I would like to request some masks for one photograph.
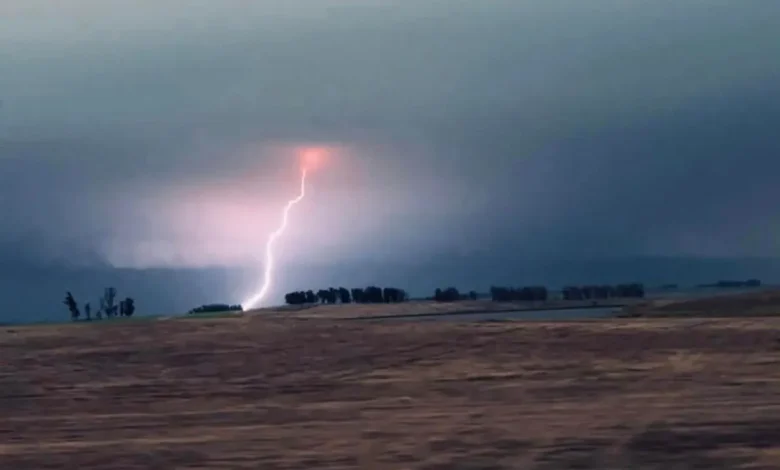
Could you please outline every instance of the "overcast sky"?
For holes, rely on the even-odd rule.
[[[138,0],[134,2],[107,0],[2,0],[0,10],[0,258],[20,263],[60,260],[124,267],[258,266],[265,238],[278,222],[280,208],[297,190],[296,150],[304,145],[330,146],[332,159],[311,177],[310,197],[294,209],[289,234],[279,243],[280,263],[330,265],[334,271],[373,260],[413,263],[439,252],[495,257],[508,249],[522,256],[629,254],[780,257],[780,55],[780,3],[771,1],[695,0],[482,0]]]

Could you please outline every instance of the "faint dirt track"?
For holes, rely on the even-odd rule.
[[[780,468],[780,319],[698,319],[618,320],[575,323],[494,323],[490,324],[329,322],[322,320],[271,320],[251,315],[242,318],[0,329],[0,468],[17,470],[78,468],[167,469],[314,469],[318,468],[415,469],[681,469]]]

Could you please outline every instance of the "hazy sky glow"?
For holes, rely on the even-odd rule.
[[[778,213],[780,162],[780,57],[780,2],[717,0],[558,0],[257,0],[140,0],[131,3],[108,0],[5,0],[0,3],[0,191],[0,256],[37,263],[79,253],[77,263],[104,263],[118,267],[257,266],[266,235],[277,225],[281,205],[296,193],[297,149],[308,144],[335,148],[333,160],[311,177],[311,195],[292,214],[290,232],[279,243],[280,263],[332,265],[334,279],[352,264],[386,259],[410,264],[439,252],[492,256],[510,249],[514,256],[668,254],[780,256],[780,217]]]

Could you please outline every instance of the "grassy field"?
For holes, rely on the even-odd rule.
[[[0,468],[13,470],[79,468],[168,469],[186,468],[215,469],[365,468],[370,469],[675,469],[780,468],[780,318],[611,320],[574,323],[381,323],[278,320],[247,316],[239,318],[158,321],[107,325],[8,327],[0,328]]]
[[[603,300],[595,303],[591,301],[573,301],[553,300],[542,302],[493,302],[489,300],[467,300],[455,302],[441,302],[421,300],[416,300],[393,304],[345,304],[323,305],[287,306],[255,310],[253,312],[269,316],[277,315],[287,317],[319,319],[342,319],[376,317],[432,315],[438,314],[447,315],[462,313],[483,313],[526,310],[545,310],[585,308],[597,306],[633,306],[643,302],[642,299],[627,299]]]
[[[661,299],[629,306],[624,309],[627,315],[650,317],[742,317],[780,316],[780,288],[755,292],[750,292],[735,294],[721,294],[703,298],[687,300]]]

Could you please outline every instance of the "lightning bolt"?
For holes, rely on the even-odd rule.
[[[288,222],[289,214],[293,206],[303,200],[306,194],[306,184],[307,168],[303,167],[301,170],[300,191],[298,196],[287,203],[283,210],[281,225],[269,236],[265,246],[265,257],[263,283],[259,291],[251,297],[242,303],[243,308],[248,309],[257,307],[265,298],[272,284],[273,280],[274,263],[273,252],[274,243],[281,237],[287,228]]]

